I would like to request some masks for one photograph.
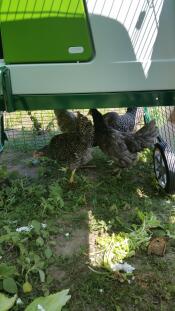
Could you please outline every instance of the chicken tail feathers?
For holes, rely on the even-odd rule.
[[[132,142],[129,147],[130,147],[131,152],[139,152],[145,149],[145,148],[149,148],[153,147],[154,144],[157,136],[158,136],[158,129],[157,129],[155,120],[153,120],[148,123],[148,124],[145,125],[134,134],[134,141],[132,141]]]

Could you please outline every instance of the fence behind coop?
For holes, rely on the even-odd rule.
[[[49,110],[45,111],[22,111],[11,113],[4,113],[5,130],[8,138],[8,143],[6,144],[7,148],[20,149],[27,150],[31,149],[35,149],[42,146],[47,143],[54,134],[59,132],[57,125],[55,116],[53,111]]]

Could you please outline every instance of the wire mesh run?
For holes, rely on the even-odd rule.
[[[156,123],[159,129],[159,134],[161,138],[168,146],[174,153],[175,151],[175,107],[171,106],[165,106],[167,107],[162,106],[160,107],[152,107],[147,110],[149,115],[151,119],[155,119],[156,121]]]
[[[52,137],[61,132],[58,126],[56,117],[53,110],[44,110],[40,111],[23,111],[11,113],[4,113],[5,131],[9,140],[7,141],[5,148],[24,149],[22,150],[36,149],[41,147],[48,143]],[[143,125],[143,108],[138,108],[136,119],[136,128],[140,127],[140,125]],[[103,114],[109,111],[115,111],[121,114],[125,113],[126,109],[124,108],[119,108],[115,109],[102,109],[100,110]],[[80,111],[87,116],[88,110],[84,109]]]
[[[59,128],[57,124],[57,120],[53,110],[40,111],[27,111],[25,112],[23,111],[11,113],[4,113],[5,129],[6,133],[8,137],[8,142],[7,146],[17,148],[24,148],[31,149],[41,147],[49,141],[55,134],[60,133]],[[146,116],[149,116],[149,119],[155,119],[157,125],[159,129],[160,136],[164,142],[166,142],[173,152],[175,152],[175,107],[166,106],[168,107],[160,106],[162,107],[150,107],[145,110]],[[137,129],[144,124],[143,117],[144,113],[142,108],[138,108],[136,119],[136,125],[135,129]],[[122,108],[118,108],[114,109],[101,109],[101,113],[105,113],[109,111],[115,111],[121,114],[125,113],[126,109]],[[81,110],[86,116],[89,110]]]
[[[155,145],[153,157],[154,161],[154,168],[156,177],[160,186],[164,189],[170,194],[175,193],[175,107],[153,107],[146,110],[146,115],[147,119],[152,118],[156,120],[157,125],[159,129],[159,136]]]
[[[135,118],[135,126],[134,131],[138,130],[144,123],[154,118],[159,131],[159,135],[153,153],[153,159],[155,175],[160,186],[168,193],[175,193],[175,107],[158,107],[138,108]],[[54,111],[48,110],[50,111],[32,111],[9,113],[5,113],[5,130],[8,137],[8,141],[5,145],[5,148],[9,148],[10,151],[20,150],[24,151],[31,150],[36,150],[47,144],[54,135],[61,132],[60,131]],[[110,111],[115,111],[123,115],[127,109],[101,109],[102,114]],[[87,114],[88,110],[81,110],[81,113]]]
[[[6,143],[7,148],[24,149],[35,149],[44,145],[51,139],[51,137],[58,133],[59,131],[54,113],[54,112],[50,110],[48,111],[43,111],[29,112],[31,111],[26,112],[22,111],[13,113],[4,113],[5,131],[8,138],[8,143]]]

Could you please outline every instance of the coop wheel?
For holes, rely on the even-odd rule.
[[[171,151],[162,143],[157,143],[155,146],[153,158],[154,162],[154,169],[156,177],[160,186],[168,193],[175,193],[175,154]]]

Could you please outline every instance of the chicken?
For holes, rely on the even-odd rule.
[[[135,124],[135,120],[136,118],[137,108],[135,107],[131,108],[127,108],[126,114],[120,115],[116,112],[109,112],[103,115],[105,121],[107,125],[119,131],[126,132],[130,132],[134,130]]]
[[[34,156],[46,156],[55,160],[62,164],[67,166],[72,172],[70,180],[70,183],[73,183],[74,179],[74,175],[77,168],[85,164],[90,161],[92,157],[91,153],[92,149],[91,148],[93,143],[94,129],[92,124],[90,120],[78,112],[77,115],[77,127],[75,132],[68,133],[63,133],[55,136],[51,139],[50,143],[34,153]]]
[[[105,121],[102,115],[98,110],[94,109],[90,109],[89,113],[92,115],[94,123],[95,133],[96,140],[98,145],[104,153],[110,157],[117,165],[118,167],[123,168],[128,168],[132,166],[136,162],[137,158],[137,153],[141,151],[145,148],[153,147],[156,136],[157,138],[158,132],[154,120],[147,124],[135,133],[131,133],[121,132],[114,129],[106,125]]]
[[[59,127],[62,132],[74,132],[76,131],[77,123],[77,119],[76,115],[72,112],[65,109],[55,109],[54,112],[57,119],[57,123]]]
[[[57,110],[59,109],[55,110],[54,111],[55,115],[57,119],[57,123],[60,129],[63,133],[66,132],[76,132],[77,122],[77,116],[73,112],[63,109]],[[94,135],[93,147],[97,146],[96,140]]]

